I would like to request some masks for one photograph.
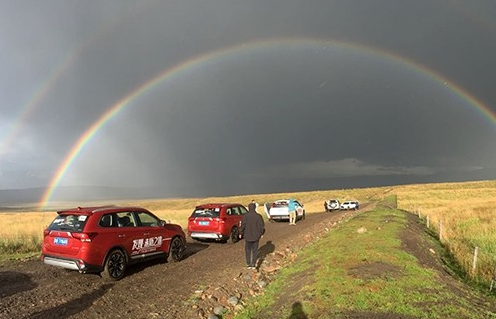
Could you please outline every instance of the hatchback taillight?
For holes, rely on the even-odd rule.
[[[43,236],[45,237],[49,235],[51,231],[49,229],[45,229],[44,232]]]
[[[73,238],[80,240],[82,242],[90,242],[99,234],[94,232],[93,232],[91,233],[73,233],[71,234]]]

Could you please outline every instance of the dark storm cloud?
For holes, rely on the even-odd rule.
[[[168,1],[124,2],[50,1],[40,4],[35,1],[3,2],[0,6],[0,40],[3,73],[0,77],[0,91],[2,95],[0,142],[4,141],[10,125],[19,119],[19,111],[47,78],[64,61],[69,61],[48,92],[30,115],[24,118],[22,131],[0,160],[0,187],[5,189],[46,185],[78,139],[104,112],[135,89],[161,72],[190,59],[234,45],[246,44],[248,48],[198,66],[191,73],[185,72],[154,88],[126,107],[102,128],[81,151],[61,182],[66,185],[131,186],[156,186],[168,194],[183,196],[366,186],[413,182],[495,178],[496,170],[493,164],[495,125],[450,86],[452,80],[492,108],[496,103],[494,63],[496,29],[495,6],[492,1],[273,1]],[[292,47],[281,45],[247,52],[254,41],[278,38],[330,39],[365,45],[368,51],[330,45],[304,44]],[[444,84],[402,61],[400,57],[409,59],[446,78]],[[397,56],[397,61],[372,53],[375,47]]]

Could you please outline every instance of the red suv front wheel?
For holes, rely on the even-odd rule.
[[[184,254],[185,248],[183,241],[178,237],[174,237],[170,245],[169,251],[169,255],[170,255],[173,262],[177,262],[181,260],[182,259]]]

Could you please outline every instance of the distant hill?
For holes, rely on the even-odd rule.
[[[136,199],[165,198],[172,196],[157,188],[135,188],[113,187],[83,186],[72,186],[70,187],[58,187],[56,194],[56,199],[60,198],[66,201],[90,201],[107,200]],[[24,189],[10,189],[0,190],[0,208],[15,205],[23,205],[29,203],[38,203],[44,194],[46,188],[28,188]]]

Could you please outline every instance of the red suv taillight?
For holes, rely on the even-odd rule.
[[[94,232],[90,233],[71,233],[72,237],[79,240],[83,242],[90,242],[99,234],[97,233]]]
[[[43,235],[45,237],[49,235],[51,231],[49,229],[45,229]]]

